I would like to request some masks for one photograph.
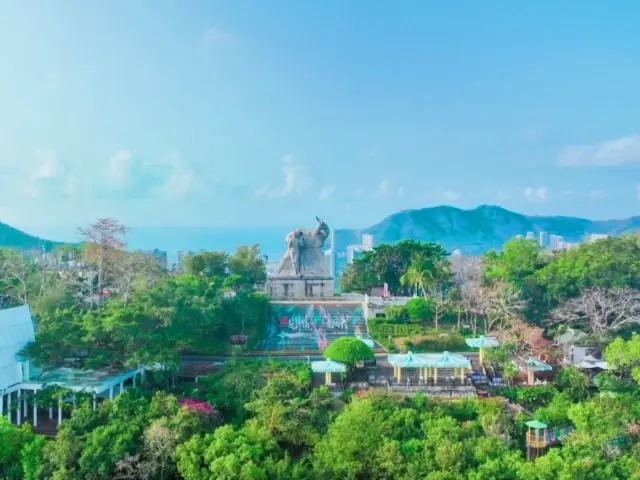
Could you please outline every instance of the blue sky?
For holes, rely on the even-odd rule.
[[[99,216],[113,216],[132,226],[208,226],[312,224],[317,213],[336,226],[364,227],[397,210],[446,204],[468,209],[488,202],[528,214],[557,214],[605,218],[629,216],[640,213],[640,41],[639,2],[375,1],[188,1],[21,2],[0,0],[0,221],[28,228],[84,224]]]

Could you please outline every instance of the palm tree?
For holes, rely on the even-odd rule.
[[[428,264],[421,256],[415,256],[412,260],[410,265],[404,274],[401,276],[400,281],[403,286],[411,285],[414,289],[414,296],[417,296],[418,289],[420,289],[424,298],[427,299],[427,291],[426,287],[431,284],[433,276]]]

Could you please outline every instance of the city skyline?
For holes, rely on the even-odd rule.
[[[21,228],[82,225],[102,216],[112,216],[131,226],[257,226],[307,223],[311,212],[320,212],[340,226],[366,227],[399,210],[449,204],[463,209],[491,203],[526,214],[579,216],[595,219],[622,218],[636,214],[640,205],[640,136],[637,111],[628,107],[640,98],[639,32],[634,21],[640,12],[640,4],[561,6],[548,2],[497,7],[464,0],[455,6],[417,2],[366,9],[357,5],[302,4],[288,0],[273,5],[255,1],[236,3],[190,2],[188,8],[170,1],[73,4],[55,0],[36,5],[8,2],[0,19],[0,65],[5,73],[0,81],[0,189],[0,221]]]

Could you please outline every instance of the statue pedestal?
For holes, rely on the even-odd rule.
[[[297,299],[320,298],[329,298],[334,297],[334,281],[332,277],[306,277],[284,276],[272,276],[267,279],[267,294],[274,299]]]

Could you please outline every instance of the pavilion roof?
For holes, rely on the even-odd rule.
[[[416,354],[412,352],[409,352],[405,354],[392,354],[388,355],[388,362],[393,366],[404,368],[421,368],[430,366],[426,354]]]
[[[529,358],[525,363],[525,365],[528,370],[539,371],[551,371],[553,367],[543,362],[533,358]]]
[[[388,362],[393,366],[404,368],[421,368],[425,367],[444,368],[465,368],[470,366],[470,361],[462,355],[445,352],[441,354],[418,354],[411,352],[404,354],[398,354],[388,355]]]
[[[346,372],[346,367],[344,364],[330,360],[323,361],[316,361],[312,362],[311,367],[313,372],[320,373],[329,373],[327,372],[335,373],[339,373]]]
[[[532,420],[527,422],[524,424],[530,428],[537,429],[544,429],[548,428],[548,425],[544,423],[537,420]]]
[[[438,368],[463,368],[470,367],[471,364],[468,358],[462,355],[449,353],[446,350],[443,354],[432,360],[428,366]]]
[[[493,337],[487,337],[483,335],[476,338],[470,338],[465,340],[468,346],[475,348],[494,348],[499,346],[499,342],[497,338]]]

